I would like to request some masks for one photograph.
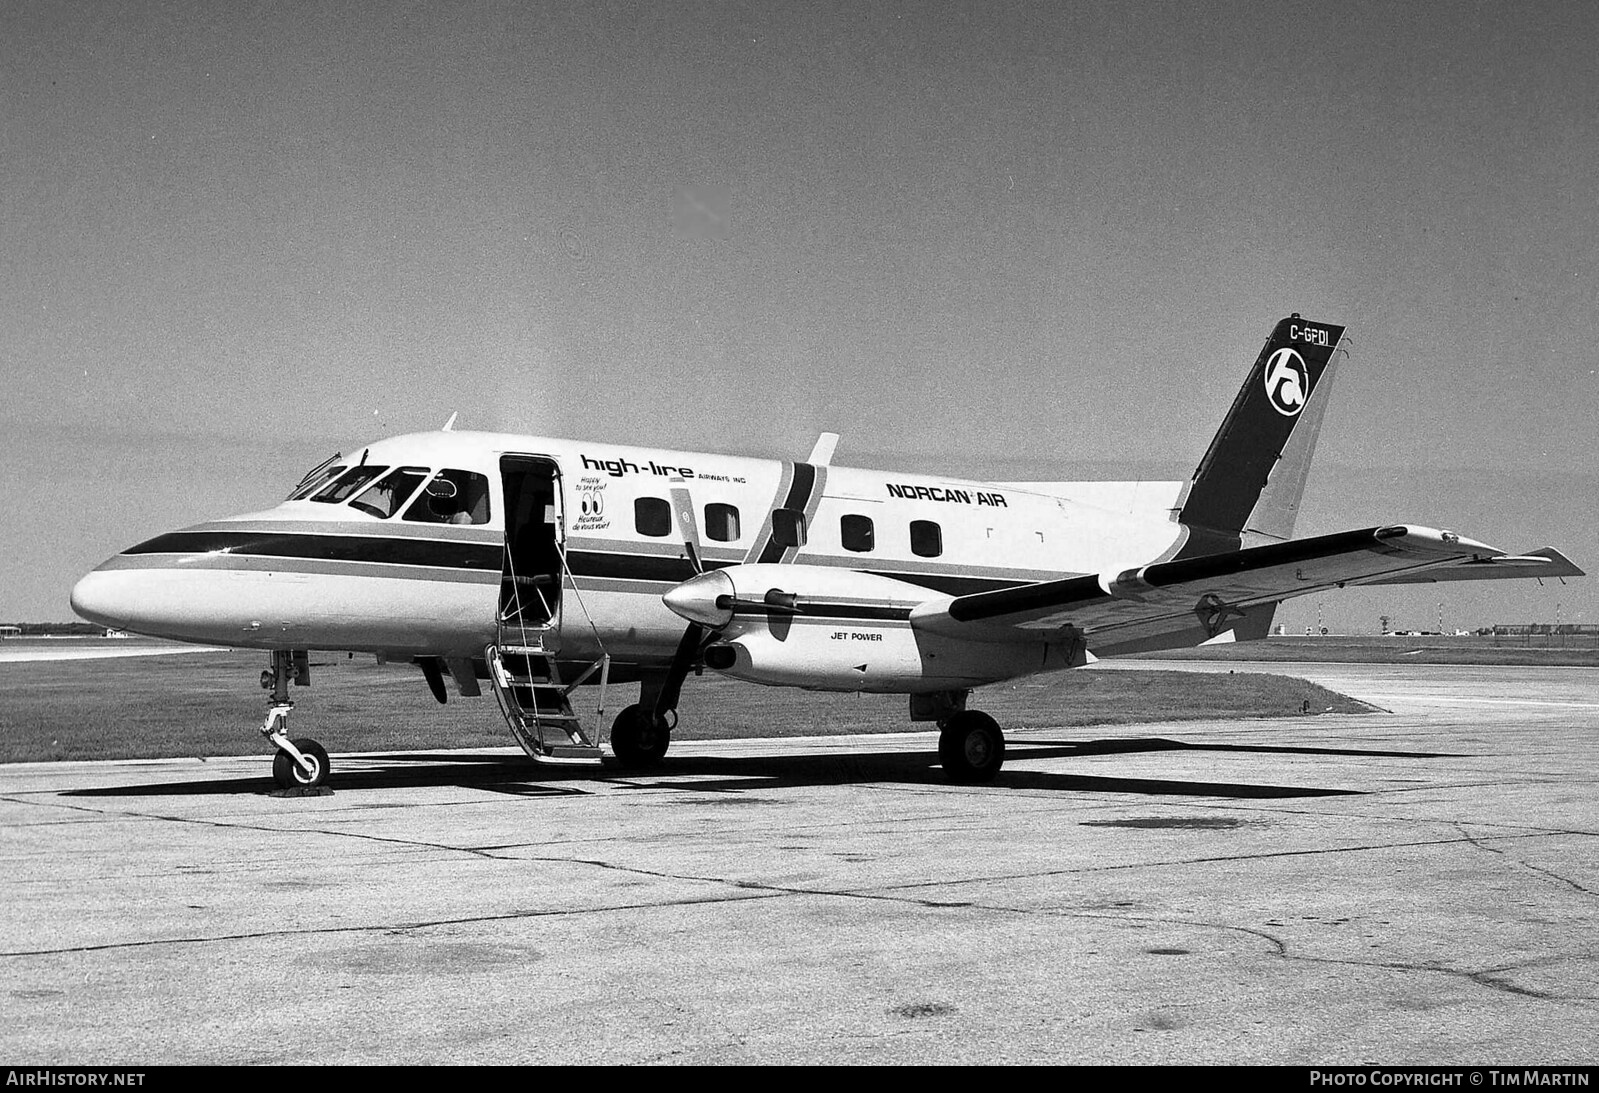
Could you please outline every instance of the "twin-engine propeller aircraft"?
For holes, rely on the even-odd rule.
[[[1395,523],[1303,539],[1290,538],[1344,329],[1292,316],[1277,323],[1189,482],[989,482],[831,466],[835,435],[824,434],[805,463],[451,430],[386,439],[314,468],[278,507],[165,533],[111,558],[72,590],[73,609],[94,622],[162,638],[269,650],[269,713],[261,730],[277,749],[274,774],[283,786],[321,784],[330,772],[327,752],[313,740],[288,737],[289,683],[309,684],[308,649],[366,652],[416,662],[439,702],[447,701],[447,675],[465,697],[489,681],[515,738],[537,762],[601,762],[601,726],[585,728],[569,700],[577,685],[640,682],[640,698],[610,725],[609,752],[621,765],[653,765],[665,755],[686,676],[708,669],[754,683],[830,691],[908,693],[910,720],[940,725],[939,756],[951,779],[990,780],[1004,761],[1004,736],[992,717],[966,707],[972,688],[1033,673],[1079,666],[1097,656],[1265,637],[1279,601],[1336,587],[1583,573],[1553,548],[1515,556],[1447,531]]]

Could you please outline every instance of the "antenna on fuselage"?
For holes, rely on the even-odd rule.
[[[824,432],[819,435],[807,462],[815,466],[829,466],[830,462],[840,438],[838,433]]]
[[[447,432],[452,431],[455,422],[458,416],[458,412],[452,412],[448,419],[442,427],[441,431]]]

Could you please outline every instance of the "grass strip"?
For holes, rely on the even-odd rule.
[[[0,762],[213,756],[264,753],[269,749],[257,732],[267,704],[256,682],[267,657],[259,652],[224,651],[110,659],[0,663]],[[1302,680],[1272,675],[1132,670],[1111,672],[1061,672],[998,684],[974,692],[970,706],[991,713],[1005,728],[1061,727],[1206,719],[1237,719],[1369,711],[1369,706]],[[402,749],[500,747],[512,742],[491,696],[435,703],[418,669],[405,664],[377,664],[369,657],[319,653],[313,657],[313,687],[295,688],[291,735],[316,737],[332,752]],[[688,740],[901,732],[932,727],[909,722],[905,696],[819,693],[755,686],[708,674],[685,684],[676,739]],[[636,685],[610,688],[606,721],[638,695]],[[584,687],[573,696],[586,725],[593,725],[598,690]]]

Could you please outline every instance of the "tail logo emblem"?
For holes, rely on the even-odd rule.
[[[1303,358],[1292,348],[1283,348],[1276,351],[1268,361],[1264,373],[1264,384],[1270,402],[1279,413],[1289,417],[1298,416],[1308,398],[1309,374]]]

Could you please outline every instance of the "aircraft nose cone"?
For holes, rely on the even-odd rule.
[[[666,606],[685,619],[713,629],[720,629],[732,621],[733,608],[720,606],[717,601],[723,597],[731,597],[736,593],[733,581],[727,574],[719,570],[712,570],[697,575],[667,591],[661,598]]]
[[[129,620],[137,616],[136,606],[126,573],[97,570],[88,574],[75,584],[70,595],[70,604],[75,613],[86,620],[112,628],[125,629]]]
[[[70,595],[71,608],[82,618],[106,627],[175,640],[207,643],[228,639],[244,629],[241,616],[247,617],[250,606],[238,606],[239,590],[227,581],[233,574],[222,572],[190,572],[128,565],[124,555],[78,580]]]

